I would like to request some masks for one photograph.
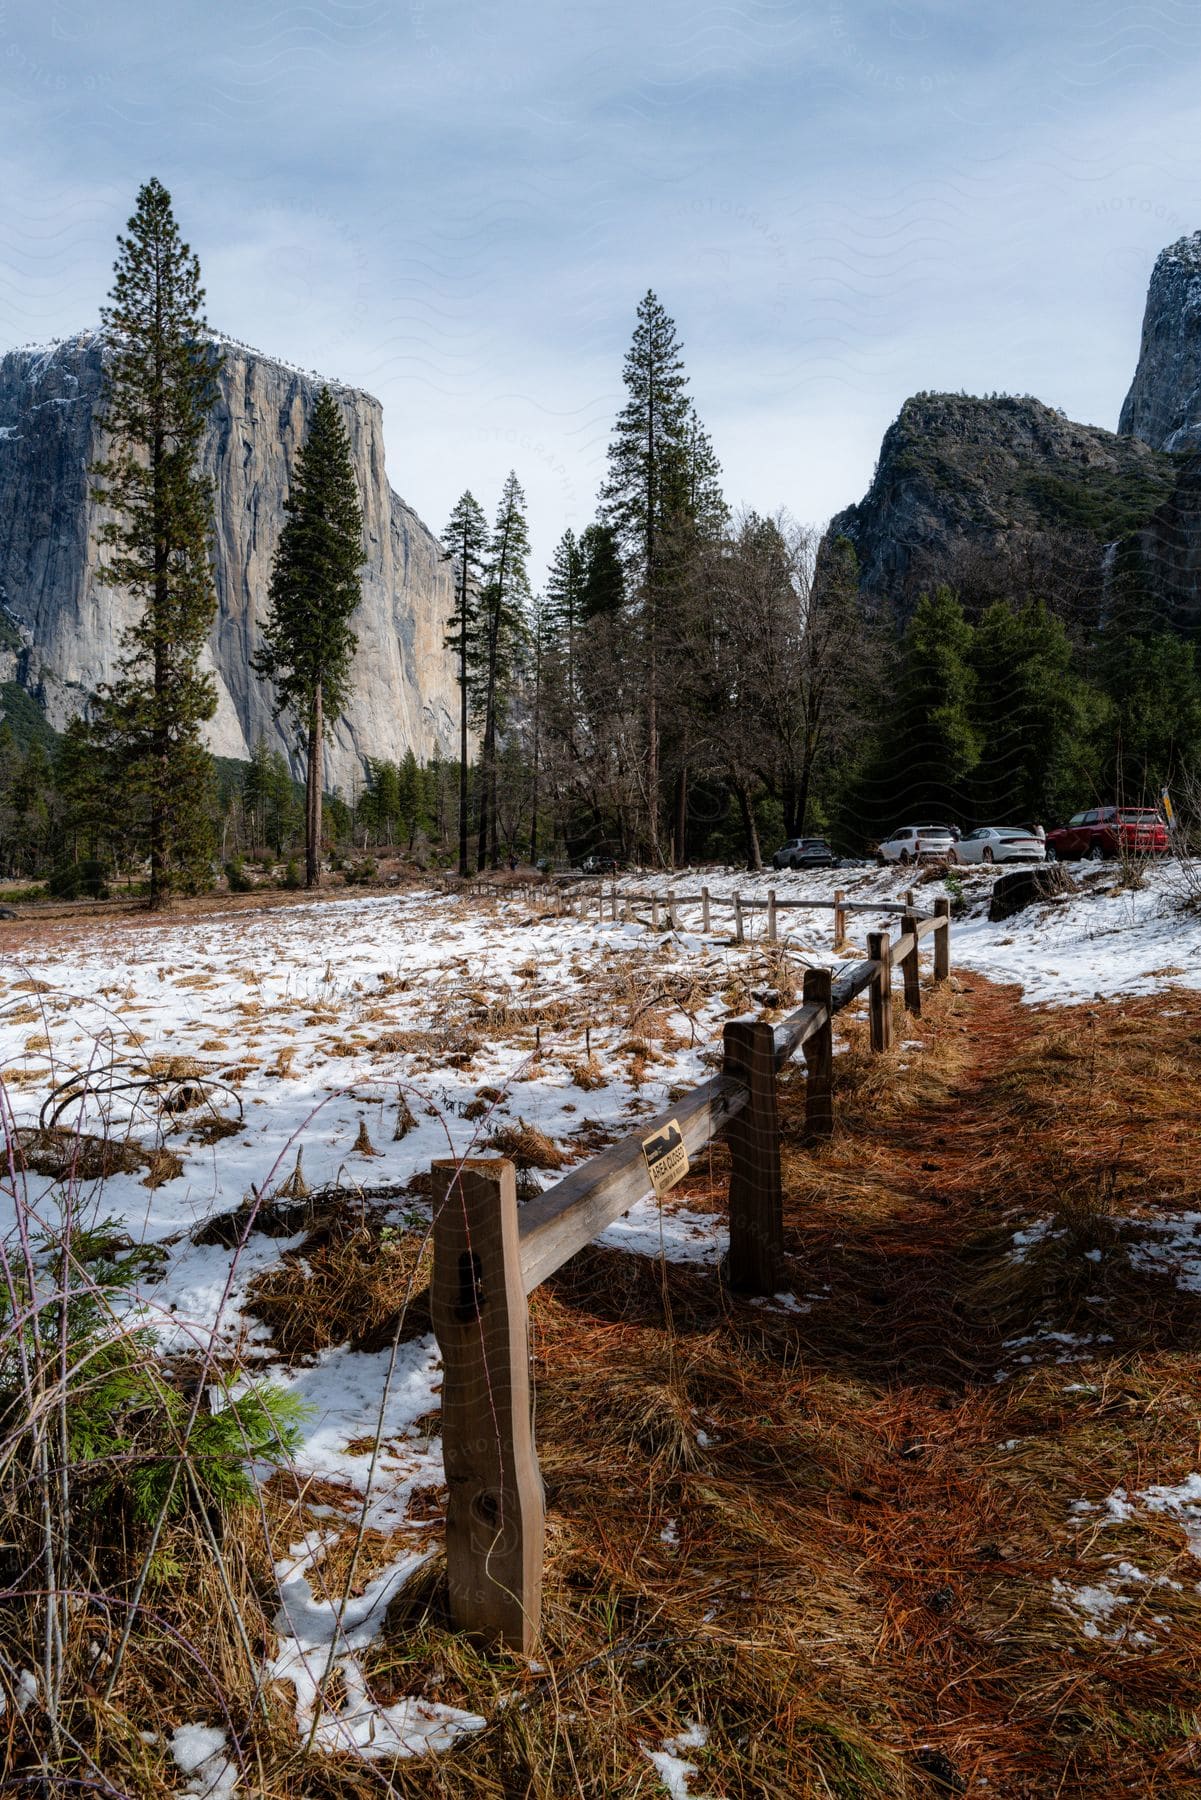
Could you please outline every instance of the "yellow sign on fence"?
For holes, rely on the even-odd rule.
[[[676,1120],[672,1119],[650,1138],[643,1140],[642,1146],[644,1159],[656,1195],[661,1195],[679,1182],[688,1173],[689,1161],[681,1130]]]

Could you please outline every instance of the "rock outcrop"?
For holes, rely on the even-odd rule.
[[[967,602],[981,604],[998,595],[1057,594],[1085,615],[1100,609],[1106,576],[1106,548],[1141,528],[1172,494],[1178,463],[1138,439],[1077,423],[1032,397],[979,397],[924,393],[907,400],[885,435],[872,483],[866,497],[831,520],[827,539],[849,538],[859,560],[861,591],[869,606],[887,605],[906,616],[923,586],[950,580]]]
[[[11,351],[0,362],[0,681],[15,679],[37,700],[51,724],[59,728],[115,670],[131,605],[102,581],[98,534],[103,521],[86,469],[103,451],[100,408],[104,349],[98,334],[84,333],[46,348]],[[457,690],[442,638],[453,604],[450,570],[433,535],[390,487],[385,472],[381,406],[365,392],[331,384],[349,431],[364,515],[363,601],[354,623],[359,642],[348,709],[335,730],[328,758],[329,785],[346,789],[361,776],[366,756],[397,758],[410,748],[420,757],[454,749]],[[294,759],[295,745],[272,718],[269,692],[251,671],[292,467],[322,381],[222,339],[224,363],[201,460],[216,489],[214,559],[218,607],[208,647],[220,701],[208,731],[210,747],[219,754],[245,758],[260,732]]]
[[[1158,449],[1177,452],[1201,450],[1201,231],[1181,239],[1161,252],[1153,268],[1145,309],[1139,356],[1133,381],[1121,411],[1119,430]]]

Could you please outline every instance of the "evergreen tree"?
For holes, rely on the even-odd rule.
[[[242,803],[249,823],[250,845],[252,849],[268,843],[267,815],[270,803],[271,781],[271,753],[264,734],[260,733],[252,748],[251,759],[242,782]]]
[[[652,290],[638,305],[635,334],[622,371],[628,398],[618,418],[608,453],[609,472],[601,492],[602,516],[615,532],[641,600],[645,672],[647,826],[651,860],[660,862],[659,835],[660,735],[660,638],[666,593],[691,547],[690,536],[724,511],[717,486],[718,465],[692,406],[675,326]]]
[[[472,644],[478,625],[478,591],[488,539],[486,519],[482,509],[469,490],[464,492],[453,510],[442,539],[444,555],[455,564],[456,608],[449,621],[445,647],[455,652],[460,699],[459,826],[459,877],[468,875],[468,735],[470,708],[470,665]]]
[[[581,606],[581,620],[586,623],[601,617],[611,617],[621,610],[625,602],[625,579],[616,533],[612,526],[602,523],[593,523],[586,528],[579,539]]]
[[[504,724],[514,668],[515,654],[524,634],[523,605],[530,599],[527,566],[529,551],[528,527],[525,516],[525,495],[513,470],[504,483],[490,542],[479,606],[479,628],[473,649],[471,675],[476,716],[481,728],[481,796],[477,867],[482,868],[490,858],[493,867],[499,866],[497,807],[497,753],[499,737]]]
[[[114,282],[102,319],[110,354],[105,377],[105,426],[110,439],[110,456],[92,469],[101,484],[95,496],[117,514],[102,530],[101,543],[114,554],[103,570],[107,580],[141,602],[141,614],[125,633],[118,678],[100,692],[102,726],[127,800],[137,798],[145,807],[149,843],[151,907],[165,905],[172,885],[194,886],[206,879],[212,843],[206,804],[212,766],[201,742],[201,726],[216,712],[215,682],[198,667],[217,604],[208,549],[212,506],[211,486],[196,472],[202,434],[214,396],[218,360],[207,342],[198,260],[180,237],[166,188],[153,179],[139,190],[137,210],[119,243]]]
[[[905,820],[934,822],[965,816],[972,808],[971,780],[980,758],[981,735],[973,717],[976,686],[971,660],[973,633],[952,590],[942,585],[932,594],[922,593],[897,652],[891,676],[891,701],[882,720],[875,751],[856,786],[852,810],[870,833],[879,833]]]
[[[412,853],[417,833],[424,828],[427,817],[425,801],[425,784],[422,771],[413,752],[409,748],[396,768],[397,784],[396,808],[398,821],[408,852]]]
[[[114,833],[111,777],[94,727],[77,715],[66,726],[56,750],[54,774],[60,813],[71,861],[98,858],[103,841]]]
[[[1072,651],[1064,626],[1040,601],[1032,601],[1017,611],[1001,600],[987,608],[974,630],[970,659],[976,682],[972,711],[983,749],[973,784],[978,823],[1052,822],[1065,807],[1070,810],[1082,770],[1086,708],[1080,682],[1072,672]]]
[[[257,674],[274,682],[276,715],[289,715],[302,737],[306,758],[306,887],[319,886],[323,812],[323,755],[325,734],[344,710],[357,640],[350,622],[360,602],[363,523],[348,434],[332,395],[325,387],[318,396],[304,444],[297,459],[291,491],[285,504],[286,518],[274,560],[263,645],[252,660]]]
[[[1107,694],[1098,728],[1099,765],[1097,782],[1104,797],[1131,804],[1156,804],[1161,787],[1172,782],[1183,769],[1195,769],[1201,760],[1201,674],[1197,667],[1195,646],[1170,632],[1153,631],[1144,636],[1121,637],[1107,632],[1097,658]]]
[[[569,528],[557,544],[547,578],[545,595],[535,608],[536,651],[539,656],[546,650],[552,638],[558,638],[564,649],[567,700],[569,705],[575,702],[576,637],[582,622],[584,601],[584,555],[573,531]]]

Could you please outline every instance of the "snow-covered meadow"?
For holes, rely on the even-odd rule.
[[[478,896],[421,889],[156,919],[106,917],[38,928],[10,950],[0,971],[0,1055],[11,1128],[31,1130],[53,1091],[86,1074],[86,1094],[66,1106],[59,1123],[108,1140],[134,1139],[152,1162],[68,1185],[30,1171],[15,1186],[34,1232],[59,1230],[63,1199],[157,1250],[136,1300],[167,1351],[206,1351],[213,1371],[266,1370],[309,1403],[297,1470],[323,1483],[307,1532],[278,1564],[280,1644],[269,1675],[294,1684],[298,1727],[320,1745],[383,1756],[439,1746],[482,1721],[412,1700],[379,1707],[369,1696],[358,1657],[380,1628],[390,1596],[428,1554],[430,1519],[408,1517],[411,1497],[440,1483],[440,1446],[425,1417],[437,1408],[440,1371],[429,1335],[369,1354],[341,1345],[286,1366],[266,1325],[243,1309],[252,1282],[301,1246],[305,1235],[250,1236],[241,1250],[195,1239],[205,1224],[296,1181],[361,1199],[408,1231],[429,1219],[423,1180],[433,1158],[482,1149],[498,1130],[534,1127],[569,1161],[583,1159],[710,1072],[725,1019],[769,1000],[782,971],[857,961],[869,931],[892,923],[887,913],[853,913],[849,944],[834,957],[832,909],[781,911],[777,946],[765,945],[765,912],[748,912],[746,944],[730,943],[731,910],[715,905],[710,935],[701,936],[699,905],[683,909],[678,929],[653,931],[640,905],[632,918],[557,916],[502,888]],[[1080,892],[993,926],[986,918],[991,872],[962,870],[953,887],[952,967],[1021,986],[1029,1001],[1055,1005],[1201,983],[1201,912],[1180,906],[1179,872],[1165,864],[1136,889],[1116,888],[1113,869],[1075,871]],[[913,885],[921,911],[948,888],[907,871],[861,866],[833,872],[622,877],[618,894],[694,894],[795,897],[893,904]],[[719,1221],[669,1198],[660,1206],[648,1197],[605,1235],[632,1254],[715,1261],[725,1246]],[[360,1520],[395,1539],[395,1556],[346,1607],[320,1583],[322,1554]],[[345,1698],[337,1713],[324,1710],[319,1688],[329,1665],[341,1670]],[[206,1737],[178,1758],[185,1772],[225,1753]]]

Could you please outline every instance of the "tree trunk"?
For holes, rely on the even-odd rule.
[[[321,871],[320,867],[323,787],[323,701],[321,684],[317,683],[310,713],[306,781],[306,888],[314,889],[320,886]]]
[[[747,853],[747,868],[753,872],[760,872],[763,867],[758,833],[753,811],[746,786],[740,782],[734,783],[743,824]]]
[[[687,859],[686,850],[688,786],[688,771],[686,765],[682,765],[677,773],[675,789],[675,801],[673,835],[673,865],[678,868],[686,866]]]
[[[150,464],[155,522],[155,567],[153,607],[154,652],[152,757],[155,767],[150,796],[150,881],[148,903],[152,911],[165,907],[168,896],[166,796],[170,771],[169,745],[164,714],[168,704],[169,670],[167,631],[168,587],[167,550],[164,538],[162,464],[165,452],[164,434],[156,427],[152,439]],[[155,395],[161,395],[163,378],[160,358],[156,354]],[[156,314],[160,305],[156,283]]]
[[[467,624],[467,596],[466,575],[464,572],[460,596],[460,621],[459,668],[461,693],[460,710],[459,830],[459,876],[465,879],[469,873],[468,866],[468,698],[467,675],[468,647]]]

